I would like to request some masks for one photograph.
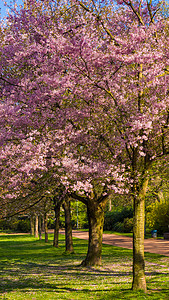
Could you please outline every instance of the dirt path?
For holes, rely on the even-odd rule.
[[[144,242],[145,248],[145,252],[155,253],[167,256],[169,256],[169,240],[157,239],[145,239],[145,244]],[[116,234],[103,234],[103,243],[115,246],[120,247],[131,249],[132,249],[132,238],[124,236],[114,235]],[[73,237],[84,239],[88,240],[88,232],[73,230]],[[64,234],[64,231],[62,230],[61,229],[60,233]]]

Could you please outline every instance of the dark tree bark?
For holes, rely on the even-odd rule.
[[[54,196],[53,202],[54,200],[54,206],[55,216],[55,220],[54,235],[53,246],[56,247],[58,247],[59,237],[59,229],[60,213],[60,207],[62,205],[58,202],[57,201],[57,200]]]
[[[87,255],[82,264],[84,266],[102,265],[101,264],[102,242],[103,229],[104,221],[104,214],[106,203],[104,202],[100,202],[92,200],[88,200],[87,207],[88,218],[89,224],[89,233],[88,250]]]
[[[86,266],[90,266],[99,265],[101,264],[102,242],[103,229],[104,221],[105,208],[108,200],[108,198],[111,193],[109,193],[104,196],[102,195],[99,197],[93,195],[93,197],[88,197],[80,196],[75,193],[72,193],[71,196],[87,205],[87,210],[89,226],[89,235],[88,246],[88,250],[86,258],[82,261],[81,265]]]
[[[45,230],[45,226],[44,223],[45,225],[44,215],[42,218],[42,232],[46,231]]]
[[[45,231],[45,241],[47,244],[48,240],[48,226],[47,225],[48,217],[46,212],[44,215],[44,225],[45,229],[44,227]]]
[[[42,240],[42,218],[43,217],[39,216],[39,239]]]
[[[31,232],[29,233],[33,236],[35,232],[35,228],[34,219],[34,215],[31,215],[30,220]]]
[[[67,199],[66,198],[63,204],[63,206],[65,214],[65,240],[66,252],[72,253],[74,252],[73,245],[72,231],[71,216],[70,205],[70,201]]]
[[[148,179],[146,180],[145,180],[141,189],[137,196],[134,197],[134,209],[133,240],[133,278],[132,289],[135,290],[141,289],[142,290],[147,291],[146,285],[145,270],[144,249],[144,236],[145,214],[145,196],[148,183]]]

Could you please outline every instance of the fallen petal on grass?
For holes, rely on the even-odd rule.
[[[148,293],[136,292],[131,291],[132,277],[132,250],[107,245],[103,245],[102,265],[98,267],[85,267],[79,266],[86,254],[87,250],[87,241],[74,238],[74,244],[75,254],[63,255],[65,249],[64,242],[64,236],[60,235],[60,243],[59,248],[52,247],[53,235],[49,234],[49,244],[44,243],[44,236],[42,240],[38,240],[28,235],[0,235],[0,274],[1,278],[0,285],[0,299],[17,300],[43,300],[63,299],[82,300],[91,299],[95,300],[130,299],[151,299],[155,300],[164,299],[169,299],[169,292],[168,288],[169,280],[169,258],[155,254],[146,253],[146,266]]]

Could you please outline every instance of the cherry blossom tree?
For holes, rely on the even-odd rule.
[[[168,155],[168,86],[168,52],[167,48],[168,34],[164,35],[167,25],[157,14],[158,7],[152,7],[150,3],[135,3],[122,1],[118,3],[124,6],[127,17],[120,13],[115,20],[104,22],[100,16],[95,15],[99,29],[103,28],[108,37],[100,40],[97,32],[90,28],[78,30],[75,35],[76,52],[72,53],[71,65],[75,75],[74,79],[76,83],[72,93],[83,101],[83,109],[88,107],[92,116],[88,118],[88,126],[91,134],[109,150],[113,165],[124,167],[124,172],[127,176],[130,184],[130,192],[133,196],[134,206],[133,265],[133,289],[141,288],[146,291],[146,285],[144,271],[144,201],[152,162]],[[79,5],[93,16],[93,12],[80,1]],[[125,24],[124,28],[121,24]]]
[[[169,39],[167,30],[168,22],[158,13],[160,6],[147,1],[125,1],[111,2],[112,6],[110,10],[104,10],[104,0],[100,7],[92,1],[85,3],[78,1],[72,1],[62,8],[52,1],[36,1],[30,0],[26,9],[21,10],[18,15],[10,16],[1,45],[1,120],[2,136],[1,134],[2,172],[6,172],[2,166],[6,159],[10,162],[9,174],[13,167],[7,149],[15,149],[15,153],[20,150],[20,172],[16,173],[16,179],[24,172],[31,174],[33,170],[46,168],[46,156],[50,148],[53,166],[59,165],[69,175],[72,167],[71,181],[71,189],[75,191],[81,191],[82,185],[85,192],[85,200],[90,211],[94,211],[97,220],[101,220],[97,212],[104,209],[97,206],[107,197],[109,189],[113,189],[117,192],[129,192],[133,198],[134,206],[133,263],[133,289],[142,289],[146,291],[146,283],[144,271],[144,202],[151,166],[154,161],[166,158],[169,152],[168,145],[168,123],[169,119],[168,92]],[[23,148],[27,141],[31,142],[31,149],[39,147],[40,161],[31,155],[32,168],[26,162],[26,158],[22,156]],[[106,188],[105,193],[101,196],[92,197],[92,181],[99,178]],[[67,181],[66,175],[62,174],[61,181]]]

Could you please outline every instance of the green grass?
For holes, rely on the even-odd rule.
[[[133,233],[132,232],[128,233],[124,233],[112,231],[104,231],[104,233],[109,234],[113,234],[117,235],[122,236],[132,237],[133,235]],[[146,234],[145,238],[148,239],[148,238],[152,238],[152,237],[151,233],[147,233],[149,234]],[[158,233],[157,239],[164,239],[163,235],[159,235]]]
[[[121,235],[124,236],[132,237],[133,235],[133,233],[124,233],[112,231],[104,231],[104,233],[109,234],[113,234],[121,236]]]
[[[154,299],[158,300],[169,299],[169,261],[168,257],[155,254],[146,253],[146,268],[148,293],[136,292],[131,291],[132,277],[132,251],[127,249],[114,247],[107,245],[103,245],[102,267],[90,268],[79,267],[80,263],[85,257],[87,249],[87,241],[74,238],[74,242],[75,254],[68,255],[64,255],[64,236],[60,235],[60,247],[55,249],[52,245],[53,234],[49,234],[49,243],[45,243],[44,240],[40,241],[29,235],[9,235],[5,234],[0,236],[0,299],[26,300],[55,299],[84,300],[92,299],[96,300],[129,299],[137,300],[138,299]]]

